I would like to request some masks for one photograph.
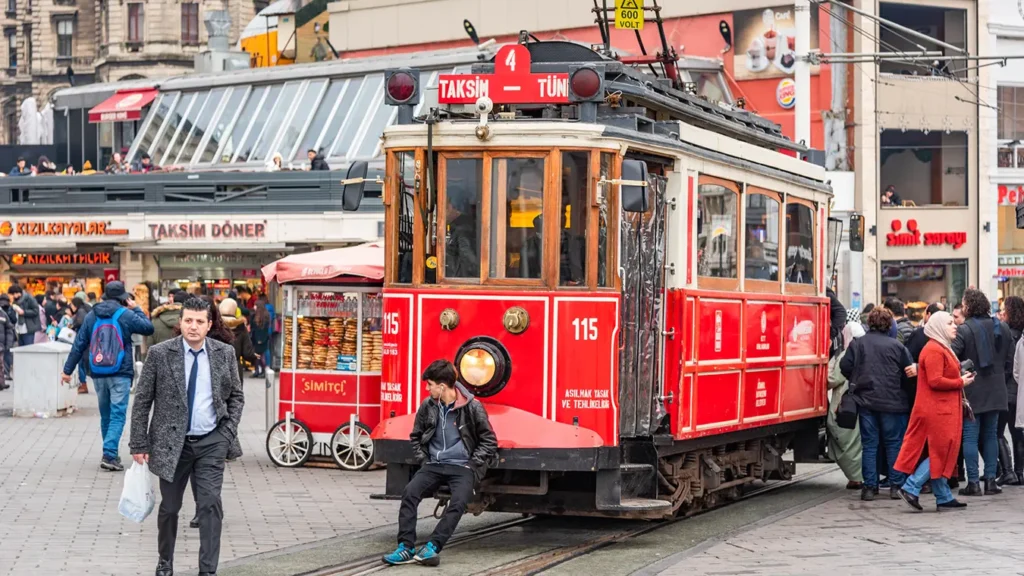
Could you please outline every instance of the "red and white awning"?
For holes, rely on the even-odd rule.
[[[124,90],[118,92],[89,111],[89,123],[116,122],[140,120],[142,116],[142,110],[154,100],[158,93],[157,89],[147,88],[146,89]]]

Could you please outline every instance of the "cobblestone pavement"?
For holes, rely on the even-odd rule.
[[[11,413],[13,396],[11,390],[0,392],[0,517],[0,575],[121,575],[152,574],[157,560],[156,510],[141,526],[122,518],[116,509],[123,483],[123,474],[103,471],[98,466],[102,453],[95,393],[80,397],[80,410],[69,417],[54,419],[12,418]],[[280,469],[271,463],[265,451],[264,389],[260,380],[248,380],[240,437],[245,456],[227,465],[223,493],[225,512],[221,553],[221,562],[394,523],[397,516],[397,503],[368,500],[368,494],[382,490],[384,471],[349,473],[334,469]],[[195,571],[198,560],[198,531],[186,526],[194,511],[191,493],[187,492],[179,523],[175,569]],[[127,427],[121,444],[121,460],[129,464]]]
[[[673,566],[661,572],[662,576],[793,575],[863,576],[875,574],[889,576],[955,574],[1024,574],[1024,487],[1007,487],[1001,495],[976,498],[958,497],[969,505],[965,511],[937,513],[932,495],[921,496],[924,512],[915,512],[903,502],[881,498],[871,502],[859,501],[859,492],[852,491],[813,507],[779,519],[770,518],[746,528],[741,532],[679,554]]]

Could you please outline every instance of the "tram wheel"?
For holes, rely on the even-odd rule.
[[[306,463],[313,451],[313,439],[309,428],[299,420],[292,418],[289,431],[287,420],[281,420],[275,423],[268,432],[266,443],[267,454],[276,466],[289,468],[300,467]]]
[[[334,460],[339,467],[345,470],[356,471],[364,471],[370,468],[373,463],[374,448],[370,428],[361,422],[356,422],[354,431],[350,427],[350,422],[345,422],[336,429],[331,440],[331,452]]]

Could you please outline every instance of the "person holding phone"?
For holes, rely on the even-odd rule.
[[[125,423],[131,385],[134,378],[134,364],[132,350],[132,337],[135,333],[146,337],[154,332],[154,326],[120,281],[113,281],[104,288],[103,301],[99,303],[87,314],[82,327],[78,332],[63,369],[62,381],[66,384],[71,382],[72,374],[84,357],[96,391],[101,418],[101,433],[103,441],[103,454],[100,465],[102,469],[110,471],[124,471],[118,453],[119,444]]]
[[[951,477],[955,471],[962,433],[962,407],[963,389],[975,381],[974,371],[962,371],[960,362],[953,353],[951,345],[958,333],[952,315],[939,310],[931,315],[924,328],[928,340],[921,352],[918,365],[917,396],[899,455],[894,469],[909,476],[897,493],[914,510],[923,510],[918,498],[926,482],[930,481],[938,511],[964,509],[966,504],[956,501],[945,478]]]
[[[1010,328],[991,315],[991,303],[984,293],[975,289],[967,289],[963,297],[963,310],[966,320],[958,328],[957,335],[951,346],[960,361],[970,360],[975,367],[976,377],[974,384],[965,390],[966,399],[973,410],[974,418],[964,419],[962,442],[968,485],[958,493],[964,496],[977,496],[998,494],[1003,491],[997,486],[998,436],[999,413],[1007,410],[1008,402],[1005,375],[1006,355],[1012,353]],[[984,487],[980,485],[979,466],[979,443],[981,448],[981,457],[984,462]]]

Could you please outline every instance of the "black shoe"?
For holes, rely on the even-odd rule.
[[[950,489],[955,489],[959,487],[960,483],[960,481],[956,478],[952,478],[948,480],[948,485]]]
[[[894,487],[890,487],[890,500],[897,500],[901,499],[899,492],[901,491],[901,487],[892,486]]]
[[[921,511],[923,509],[919,502],[919,498],[911,494],[900,488],[897,492],[898,497],[904,501],[909,505],[916,510]]]
[[[866,486],[862,488],[861,493],[860,499],[863,501],[873,501],[878,491],[877,487],[870,487]]]
[[[985,495],[997,495],[1002,493],[1002,490],[998,486],[996,481],[992,480],[987,480],[985,483]]]
[[[199,572],[199,576],[216,576],[216,573],[212,572]]]
[[[105,470],[117,472],[125,471],[123,465],[120,463],[119,458],[111,459],[107,457],[102,457],[100,467]]]
[[[846,487],[846,489],[851,490],[858,490],[862,488],[863,486],[863,482],[849,481]]]
[[[965,488],[959,490],[958,494],[962,496],[983,496],[984,494],[979,483],[977,482],[969,482]]]
[[[198,529],[200,525],[199,522],[198,518],[198,514],[196,514],[190,521],[189,523],[189,527],[194,529]]]
[[[941,504],[937,504],[937,511],[948,510],[958,510],[963,509],[967,507],[967,503],[962,503],[955,499],[951,501]]]
[[[173,569],[171,561],[160,560],[156,568],[155,576],[173,576]]]

